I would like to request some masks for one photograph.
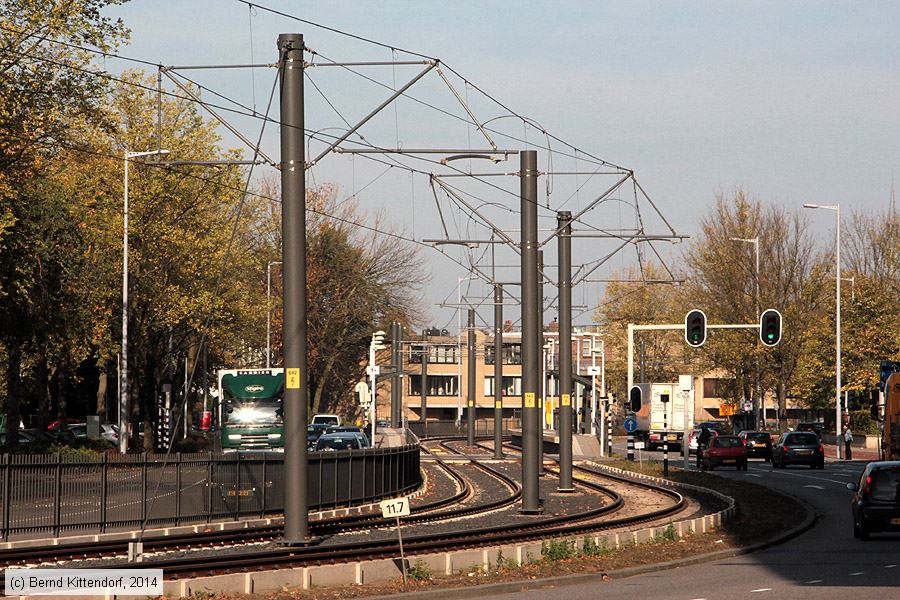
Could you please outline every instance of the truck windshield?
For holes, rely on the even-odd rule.
[[[259,400],[251,402],[231,402],[227,416],[227,424],[231,426],[270,425],[282,425],[282,419],[281,402],[277,400]]]

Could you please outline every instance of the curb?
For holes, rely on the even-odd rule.
[[[731,549],[660,563],[653,563],[620,569],[606,573],[592,573],[568,575],[564,576],[453,588],[444,588],[432,590],[400,593],[387,596],[371,596],[368,600],[388,600],[394,598],[429,599],[461,599],[490,594],[511,593],[536,590],[551,587],[560,587],[585,583],[600,582],[606,579],[622,579],[646,573],[694,565],[747,554],[778,545],[811,529],[821,516],[808,502],[790,494],[778,491],[804,507],[806,515],[799,525],[768,540],[744,547]]]

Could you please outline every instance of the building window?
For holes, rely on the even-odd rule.
[[[456,396],[458,392],[457,376],[453,375],[430,375],[427,377],[428,391],[428,396]],[[409,396],[421,396],[421,375],[412,374],[408,376],[409,382]]]
[[[442,344],[436,345],[428,344],[428,360],[430,364],[457,364],[459,361],[459,350],[457,345],[453,344]],[[421,364],[423,353],[425,346],[422,344],[411,344],[409,350],[409,364]]]
[[[593,340],[590,338],[581,338],[581,354],[583,358],[589,358],[592,356],[593,344]]]
[[[503,343],[503,360],[502,364],[515,365],[522,364],[521,347],[521,343]],[[494,347],[492,343],[485,346],[485,364],[494,364]]]
[[[734,383],[734,379],[712,378],[703,378],[703,394],[704,398],[727,398],[731,397],[730,388]]]
[[[502,393],[503,396],[521,396],[522,380],[522,376],[503,376],[502,379],[503,384]],[[487,397],[493,397],[494,393],[494,380],[493,376],[486,376],[484,379],[484,395]]]

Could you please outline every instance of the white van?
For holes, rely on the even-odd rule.
[[[328,425],[339,426],[341,425],[341,421],[340,417],[336,415],[326,414],[316,414],[313,418],[311,424],[316,425]]]

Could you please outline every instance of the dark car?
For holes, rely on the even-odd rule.
[[[771,436],[768,432],[762,431],[744,431],[739,434],[747,449],[747,454],[749,458],[761,457],[768,462],[772,457],[772,441]]]
[[[900,531],[900,461],[881,461],[869,463],[862,474],[859,483],[848,483],[847,487],[855,492],[852,501],[853,529],[854,536],[867,541],[872,532],[893,531]]]
[[[773,447],[773,453],[772,462],[773,468],[783,468],[792,464],[805,464],[813,468],[824,469],[824,448],[818,436],[813,432],[785,432]]]
[[[743,442],[738,436],[731,436],[719,435],[711,438],[707,447],[701,450],[700,463],[701,470],[711,470],[718,466],[729,465],[733,465],[739,470],[747,470],[747,453]]]
[[[812,432],[821,437],[824,430],[824,424],[817,422],[804,422],[798,424],[796,431],[805,432]]]
[[[309,450],[314,450],[317,442],[320,436],[325,433],[326,430],[329,426],[325,424],[310,424],[307,428],[307,446]]]
[[[320,436],[316,444],[315,451],[350,450],[364,448],[362,439],[359,434],[349,433],[331,433]]]

